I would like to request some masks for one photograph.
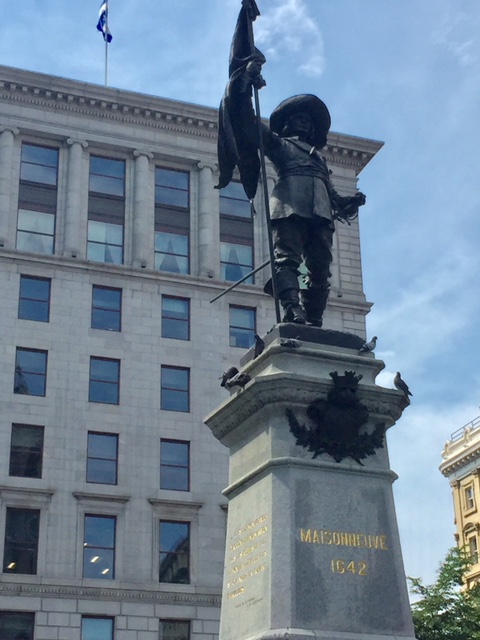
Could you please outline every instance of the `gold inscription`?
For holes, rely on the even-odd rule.
[[[306,529],[300,528],[300,541],[306,543],[341,546],[364,548],[388,551],[386,535],[378,535],[362,533],[341,532],[335,531],[311,529]]]
[[[245,584],[247,580],[265,571],[267,567],[265,560],[267,556],[267,551],[264,547],[268,541],[267,534],[269,530],[266,524],[268,516],[264,514],[234,531],[234,540],[229,546],[228,570],[226,588],[234,590],[226,592],[228,599],[233,599],[247,592]]]
[[[350,573],[354,575],[365,576],[367,575],[367,570],[368,566],[366,562],[362,561],[351,561],[340,559],[334,559],[331,563],[331,568],[333,573],[337,573],[342,574]]]

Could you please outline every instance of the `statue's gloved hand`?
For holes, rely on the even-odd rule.
[[[246,69],[249,80],[252,86],[256,88],[256,89],[260,89],[267,85],[261,74],[262,66],[266,59],[262,56],[254,56],[252,60],[248,63]]]

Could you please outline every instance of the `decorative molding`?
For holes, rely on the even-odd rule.
[[[147,150],[143,150],[137,149],[133,151],[133,156],[136,158],[142,157],[146,157],[149,161],[153,159],[155,157],[154,156],[153,152]]]
[[[165,506],[172,507],[170,506],[177,507],[195,509],[200,509],[205,504],[200,502],[188,502],[184,501],[167,499],[157,498],[147,498],[148,502],[154,507]]]
[[[0,587],[0,594],[5,595],[67,599],[89,599],[109,601],[135,601],[145,603],[175,605],[205,606],[220,607],[221,601],[221,595],[186,593],[157,590],[120,588],[114,588],[54,585],[1,582]]]
[[[75,144],[79,144],[84,149],[88,147],[88,143],[84,140],[71,138],[67,138],[66,143],[68,144],[66,145],[72,146]]]
[[[80,502],[92,502],[90,501],[124,504],[129,501],[131,496],[120,495],[106,494],[99,494],[86,492],[82,492],[74,491],[73,496]]]
[[[197,166],[199,170],[205,169],[205,168],[209,169],[214,173],[218,170],[218,165],[213,162],[206,162],[202,160],[203,161],[198,162]]]
[[[15,136],[18,135],[20,132],[18,128],[17,127],[9,126],[0,126],[0,134],[6,131],[8,131],[12,133],[14,137]]]
[[[300,459],[292,457],[280,457],[270,459],[256,467],[227,487],[222,493],[230,499],[232,498],[231,494],[236,492],[240,487],[258,476],[263,476],[275,468],[287,466],[291,467],[295,466],[305,468],[312,467],[335,471],[335,473],[343,473],[349,475],[355,474],[364,476],[367,475],[374,477],[383,477],[393,483],[399,477],[393,470],[376,469],[364,467],[344,467],[340,466],[336,463],[320,459]]]
[[[40,109],[77,114],[82,117],[92,117],[97,120],[106,119],[123,123],[148,127],[215,140],[218,132],[218,110],[210,107],[174,101],[159,97],[133,92],[118,90],[37,73],[0,66],[0,98],[14,103],[18,103]],[[327,161],[340,166],[349,166],[358,174],[383,146],[383,142],[330,132],[324,152]],[[16,124],[21,127],[19,119]]]

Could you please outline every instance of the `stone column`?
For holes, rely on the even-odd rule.
[[[69,147],[67,179],[67,187],[65,217],[64,250],[62,255],[75,258],[81,254],[85,255],[84,244],[84,240],[80,241],[80,223],[82,199],[83,185],[82,176],[83,178],[83,149],[86,149],[88,145],[86,141],[68,138],[67,143]]]
[[[214,190],[213,172],[217,170],[215,165],[202,162],[198,162],[199,174],[198,243],[198,255],[199,275],[206,277],[213,277],[219,273],[219,262],[218,258],[212,248],[219,245],[217,241],[219,225],[219,200],[218,196],[219,192]]]
[[[11,202],[12,178],[13,157],[14,143],[14,136],[19,134],[18,128],[8,127],[2,127],[0,130],[0,246],[11,247],[15,245],[14,239],[9,237],[9,223],[12,219]]]
[[[225,567],[220,628],[220,640],[271,640],[283,638],[290,640],[415,640],[391,486],[397,475],[390,469],[384,432],[395,423],[408,403],[403,393],[375,385],[375,377],[385,366],[372,355],[358,355],[362,340],[356,335],[280,323],[266,335],[264,352],[252,360],[252,349],[242,360],[242,373],[250,377],[240,390],[234,387],[229,398],[204,420],[217,439],[230,449],[229,485],[223,493],[229,498]],[[289,347],[285,340],[295,338]]]
[[[133,153],[135,160],[134,183],[133,237],[133,267],[153,269],[154,238],[154,200],[151,196],[149,176],[149,163],[153,158],[153,153],[143,150],[135,150]]]

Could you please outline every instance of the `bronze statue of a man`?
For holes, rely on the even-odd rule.
[[[225,186],[231,178],[234,166],[238,166],[247,197],[253,198],[258,178],[256,149],[259,145],[259,130],[265,154],[273,164],[278,177],[270,199],[270,212],[274,252],[275,292],[284,310],[283,322],[307,323],[320,326],[328,297],[334,219],[345,221],[357,215],[359,206],[365,204],[365,197],[361,192],[347,198],[340,195],[333,188],[326,163],[318,151],[325,145],[331,121],[327,107],[318,97],[308,94],[294,96],[282,102],[272,113],[269,127],[261,122],[256,126],[251,99],[253,86],[259,88],[264,85],[260,72],[265,59],[247,38],[242,39],[242,19],[248,27],[249,16],[244,4],[244,15],[240,14],[233,43],[230,67],[230,81],[220,110],[220,128],[225,134],[219,146],[219,157],[221,170],[220,187]],[[305,279],[307,287],[300,292],[298,268],[304,261],[307,272]],[[273,293],[270,281],[264,290]],[[230,133],[230,150],[225,151],[229,138]]]
[[[330,266],[332,259],[332,240],[334,229],[334,215],[342,217],[355,215],[359,206],[365,204],[365,196],[360,193],[350,197],[342,197],[333,188],[325,160],[317,151],[325,145],[330,123],[330,115],[324,103],[316,96],[307,94],[292,97],[281,103],[273,112],[270,119],[270,128],[263,126],[262,131],[265,153],[275,168],[278,178],[270,200],[270,209],[274,247],[274,262],[276,273],[276,293],[285,312],[284,320],[321,326],[323,313],[327,303],[329,288]],[[299,292],[298,269],[303,260],[307,271],[306,281],[307,288]]]

